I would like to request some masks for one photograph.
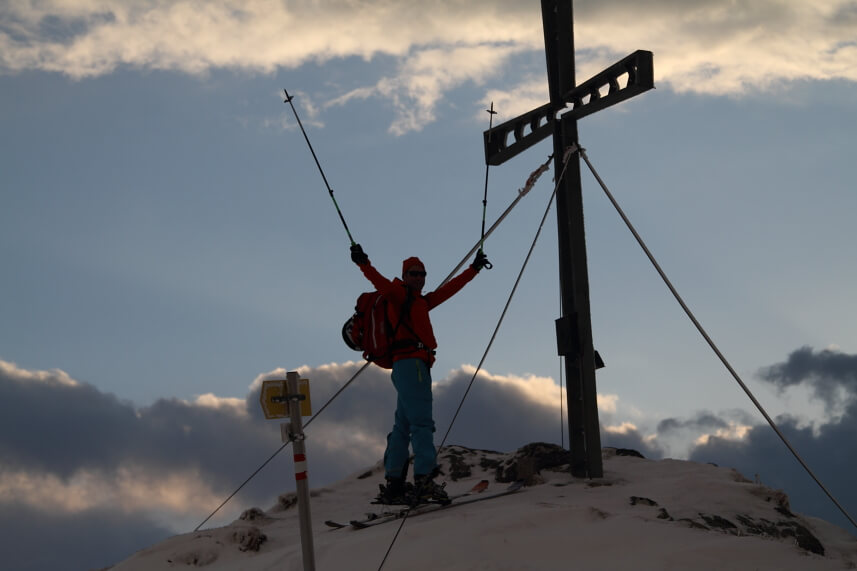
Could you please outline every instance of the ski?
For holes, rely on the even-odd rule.
[[[476,493],[480,493],[486,489],[489,484],[489,480],[482,480],[470,489],[464,492],[448,496],[446,500],[441,501],[437,500],[426,500],[417,504],[421,506],[428,504],[437,504],[444,505],[449,503],[455,499]],[[405,507],[399,509],[409,509],[417,506],[415,506],[409,503],[394,504],[405,506]],[[372,504],[391,505],[380,502],[377,499],[371,502]]]
[[[413,508],[407,508],[394,513],[369,520],[354,520],[350,522],[351,527],[359,530],[408,517],[412,517],[426,513],[430,513],[476,502],[483,501],[500,497],[519,491],[523,486],[523,481],[519,480],[510,484],[507,488],[497,492],[488,494],[483,494],[479,492],[469,492],[456,496],[447,504],[425,504],[417,506]]]
[[[389,511],[386,511],[378,513],[366,513],[365,518],[361,520],[356,520],[362,522],[367,522],[383,517],[387,517],[393,515],[399,512]],[[325,520],[325,525],[334,529],[339,529],[348,527],[351,525],[348,523],[344,523],[338,522],[334,520]]]
[[[364,524],[383,518],[392,517],[402,517],[402,513],[415,508],[403,507],[397,510],[388,510],[378,513],[367,513],[363,519],[353,520],[349,523],[343,523],[332,520],[328,520],[324,522],[328,527],[335,529]],[[458,494],[451,495],[448,502],[443,504],[436,502],[423,503],[416,507],[435,506],[440,506],[447,505],[453,501],[471,495],[480,493],[489,487],[489,480],[482,480],[466,491]]]

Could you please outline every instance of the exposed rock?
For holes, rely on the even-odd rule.
[[[460,479],[466,478],[472,475],[471,465],[467,461],[467,456],[475,456],[476,452],[459,447],[452,447],[446,450],[442,458],[449,462],[449,470],[448,475],[451,480],[456,481]]]
[[[630,505],[643,505],[657,507],[658,503],[648,498],[635,496],[630,496]]]
[[[289,492],[291,493],[281,494],[278,498],[277,503],[273,509],[276,511],[284,511],[296,506],[298,501],[296,492]]]
[[[617,448],[614,453],[618,456],[628,456],[641,458],[645,459],[645,456],[636,450],[623,448]]]
[[[269,519],[263,510],[257,507],[253,507],[244,511],[239,518],[240,520],[247,521],[263,521]]]
[[[258,527],[249,527],[245,528],[240,528],[234,531],[232,535],[232,541],[239,544],[239,550],[243,552],[250,551],[258,552],[265,541],[267,541],[267,537]]]
[[[195,551],[195,550],[180,554],[171,559],[166,560],[170,563],[178,563],[189,566],[202,567],[210,564],[217,560],[218,556],[216,552],[212,551]]]
[[[203,567],[215,562],[219,556],[219,549],[223,544],[211,533],[202,533],[194,536],[191,548],[180,552],[167,559],[167,563],[176,563],[188,566]]]
[[[687,518],[682,518],[678,521],[686,524],[690,527],[696,529],[704,530],[706,531],[710,531],[710,529],[704,525],[691,519]]]
[[[737,530],[738,528],[735,524],[719,515],[699,513],[700,517],[705,521],[706,525],[710,528],[725,530]]]
[[[800,548],[819,555],[825,555],[825,549],[819,540],[804,526],[795,521],[783,521],[775,522],[765,519],[755,520],[747,515],[737,515],[736,519],[741,523],[744,532],[748,534],[777,539],[793,538]],[[792,513],[791,518],[795,517]]]
[[[544,443],[532,443],[521,448],[508,459],[496,467],[495,479],[499,482],[510,482],[518,480],[523,480],[529,485],[540,482],[537,476],[541,470],[555,468],[567,465],[570,461],[570,452],[557,445]]]

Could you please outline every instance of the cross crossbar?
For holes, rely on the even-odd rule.
[[[569,115],[574,119],[579,119],[600,110],[618,103],[654,87],[653,68],[653,55],[651,51],[638,50],[567,92],[562,96],[562,105],[546,104],[483,132],[486,163],[494,166],[499,165],[554,133],[554,123],[558,114],[570,104],[572,108],[561,115],[564,119]],[[513,141],[508,142],[511,134]]]

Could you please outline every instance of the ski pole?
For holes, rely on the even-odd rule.
[[[334,193],[328,182],[320,163],[300,119],[292,101],[294,96],[290,96],[284,88],[285,98],[284,103],[288,103],[292,110],[302,133],[310,150],[313,157],[334,205],[347,234],[352,246],[356,244],[351,234],[343,215],[335,198]]]
[[[481,223],[481,235],[479,245],[479,251],[482,252],[486,233],[485,228],[487,204],[488,180],[490,165],[486,159],[485,182],[484,187],[482,220]],[[489,113],[489,127],[488,136],[490,142],[491,130],[493,126],[493,116],[498,113],[494,109],[494,105],[492,101],[488,110],[485,111]],[[491,263],[486,261],[485,268],[489,270],[493,267]]]

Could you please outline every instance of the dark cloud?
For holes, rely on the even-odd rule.
[[[649,459],[662,459],[665,455],[663,448],[654,440],[645,438],[638,430],[634,429],[622,430],[621,432],[611,431],[606,431],[602,429],[602,447],[609,447],[631,449],[635,450],[639,452]]]
[[[61,569],[102,569],[126,558],[135,551],[174,535],[171,530],[120,512],[105,509],[89,510],[79,513],[67,513],[60,511],[45,512],[20,504],[0,504],[0,528],[2,532],[0,539],[0,550],[3,568],[18,571],[41,571]]]
[[[213,486],[226,486],[240,476],[235,464],[246,466],[265,455],[275,441],[270,427],[231,408],[213,408],[171,399],[160,400],[148,407],[138,409],[88,384],[62,382],[59,376],[34,381],[24,373],[0,369],[0,451],[4,460],[2,469],[49,473],[66,480],[81,470],[114,471],[130,463],[161,471],[182,468],[197,469],[210,476]]]
[[[701,411],[688,418],[668,418],[660,421],[656,428],[656,435],[658,439],[668,439],[677,438],[681,439],[694,438],[704,435],[732,432],[742,426],[751,426],[756,422],[755,418],[750,416],[746,411],[739,409],[733,409],[716,413],[709,411]]]
[[[792,352],[786,361],[761,369],[758,374],[760,378],[773,384],[783,390],[795,385],[806,385],[813,389],[815,396],[821,399],[829,409],[837,405],[843,389],[850,399],[857,395],[857,355],[849,355],[838,351],[826,350],[816,352],[810,347],[803,347]]]
[[[128,556],[134,550],[173,533],[189,531],[281,446],[279,422],[262,419],[258,388],[243,401],[211,398],[193,402],[162,398],[150,406],[138,408],[88,384],[72,381],[63,372],[26,372],[0,360],[0,477],[19,487],[0,499],[0,519],[4,530],[14,527],[17,531],[0,535],[0,552],[11,553],[26,549],[32,556],[22,555],[22,560],[33,563],[10,568],[45,569],[68,568],[68,561],[102,561],[102,566]],[[357,449],[348,438],[357,431],[380,445],[387,428],[377,411],[391,411],[393,390],[383,372],[370,370],[324,413],[326,420],[308,430],[311,474],[315,485],[325,485],[351,471],[373,464],[379,457],[377,449]],[[207,525],[223,524],[249,506],[269,507],[292,481],[291,455],[281,453]],[[193,498],[187,500],[186,510],[159,498],[122,504],[121,494],[132,486],[134,493],[156,493],[145,486],[171,482],[202,490],[196,505]],[[323,368],[311,372],[318,407],[343,384],[340,378],[358,370],[356,366],[330,370]],[[87,551],[72,546],[95,546],[99,534],[111,544],[106,557],[89,556],[82,559],[64,555]],[[81,480],[95,479],[107,499],[93,499]],[[167,531],[152,521],[160,516],[175,520],[180,528]],[[57,505],[51,506],[49,497],[59,497]],[[352,410],[361,411],[346,422]],[[313,430],[321,436],[313,441]],[[39,485],[51,488],[38,492]],[[109,511],[114,499],[116,511]]]
[[[516,449],[531,442],[547,442],[568,445],[567,420],[560,408],[559,390],[556,386],[557,398],[552,403],[542,398],[535,398],[525,383],[493,382],[485,373],[480,373],[469,392],[447,440],[446,444],[459,444],[473,448],[507,451]],[[472,378],[472,374],[459,369],[434,389],[435,411],[438,433],[436,440],[438,444],[445,434]],[[636,449],[651,459],[661,457],[663,453],[656,445],[647,441],[636,429],[606,430],[602,426],[602,445],[606,446]],[[609,416],[602,415],[602,422]]]
[[[857,466],[857,457],[854,453],[854,436],[857,432],[857,401],[853,397],[857,391],[857,357],[827,350],[816,352],[806,346],[791,353],[786,361],[763,369],[759,376],[783,389],[799,385],[809,386],[831,408],[843,388],[850,398],[838,405],[845,408],[841,415],[814,426],[804,426],[796,417],[784,415],[775,419],[777,426],[816,475],[852,517],[857,517],[857,488],[853,484]],[[833,521],[854,533],[854,527],[807,473],[769,425],[757,422],[741,440],[710,437],[708,442],[695,448],[690,455],[690,460],[715,463],[735,468],[750,478],[758,476],[765,485],[785,490],[790,495],[793,510]]]
[[[115,462],[115,455],[122,450],[118,443],[128,443],[132,435],[130,430],[135,423],[134,410],[130,405],[121,403],[113,396],[101,393],[93,387],[82,384],[72,385],[58,375],[40,380],[33,380],[21,373],[0,368],[0,451],[6,468],[18,467],[50,471],[66,478],[76,468]]]
[[[677,432],[683,432],[689,430],[701,430],[706,432],[719,429],[725,429],[729,427],[729,423],[721,417],[710,412],[703,412],[691,419],[683,419],[671,418],[665,419],[658,423],[656,432],[660,435],[665,435]]]
[[[174,521],[169,533],[189,531],[281,446],[278,422],[264,420],[258,398],[262,379],[282,376],[282,371],[260,376],[245,399],[219,399],[211,395],[193,402],[165,398],[140,408],[87,384],[73,381],[61,372],[31,372],[0,361],[0,478],[28,481],[13,504],[8,496],[0,504],[0,516],[9,521],[15,512],[23,521],[17,534],[0,537],[0,551],[41,548],[35,561],[77,550],[68,544],[91,545],[78,534],[50,534],[37,532],[63,526],[105,535],[114,547],[104,559],[118,560],[166,534],[154,521]],[[396,396],[388,372],[370,366],[317,418],[308,419],[307,444],[312,486],[322,486],[379,461],[393,418]],[[504,383],[482,375],[475,382],[448,442],[489,449],[510,450],[532,441],[560,442],[559,389],[555,406],[546,404],[527,378]],[[291,485],[291,455],[280,454],[207,526],[225,523],[250,506],[268,507]],[[302,376],[310,378],[313,404],[316,413],[360,368],[361,363],[302,369]],[[440,441],[472,375],[458,370],[436,387],[435,406]],[[171,482],[205,491],[180,507],[160,498],[124,502],[122,495],[129,485],[136,494],[153,494],[159,484]],[[89,488],[80,488],[81,473],[96,480],[114,500],[98,500]],[[643,448],[641,439],[628,432],[619,438],[635,442],[626,446]],[[30,565],[31,569],[64,567],[56,558],[54,564]],[[539,387],[553,389],[550,381],[541,378]],[[66,502],[67,495],[79,495],[77,502]],[[49,486],[42,494],[31,491],[39,486]]]
[[[244,399],[218,399],[214,395],[191,402],[164,398],[147,407],[137,407],[84,383],[75,383],[62,373],[33,373],[0,363],[0,479],[10,471],[73,490],[74,477],[83,472],[118,481],[129,467],[158,482],[176,477],[208,491],[185,506],[126,504],[121,515],[106,502],[81,506],[57,505],[53,510],[27,496],[0,502],[0,522],[5,529],[17,517],[22,520],[15,533],[0,537],[0,552],[29,551],[41,544],[40,554],[69,552],[97,541],[84,538],[84,530],[108,539],[112,547],[103,559],[78,559],[96,562],[120,559],[168,534],[189,531],[281,446],[278,422],[263,419],[258,394],[262,379],[282,376],[282,370],[259,377]],[[308,419],[307,444],[312,486],[326,485],[378,461],[394,416],[395,394],[388,372],[370,366],[319,416]],[[561,424],[559,390],[549,379],[496,377],[482,372],[475,380],[446,443],[505,451],[536,441],[567,443],[567,428]],[[756,426],[740,442],[713,438],[693,451],[692,459],[736,467],[750,477],[758,472],[765,483],[791,492],[794,509],[840,522],[767,427]],[[785,429],[847,504],[857,500],[846,485],[857,466],[848,451],[857,423],[853,404],[839,423],[826,424],[816,433],[789,419],[781,419]],[[221,525],[252,505],[267,508],[291,485],[291,454],[279,454],[209,525]],[[435,386],[434,404],[439,444],[473,376],[470,368],[453,371]],[[614,418],[614,412],[602,412],[602,445],[637,449],[650,459],[664,456],[658,440],[642,435],[635,426]],[[749,421],[746,412],[732,411],[720,415],[705,411],[689,419],[666,419],[658,425],[657,436],[672,437],[683,432],[715,433]],[[361,368],[360,362],[301,370],[310,381],[315,413]],[[172,521],[184,528],[165,530],[154,521]],[[70,534],[38,532],[62,527],[75,530]],[[30,566],[31,570],[63,567],[55,565]]]
[[[732,467],[751,479],[757,476],[765,485],[786,491],[790,497],[792,509],[798,512],[819,517],[835,523],[855,534],[855,529],[801,466],[770,426],[764,424],[753,427],[742,440],[728,440],[712,436],[706,444],[696,447],[690,454],[690,460]],[[857,457],[853,452],[854,435],[857,430],[857,406],[850,405],[841,420],[816,428],[800,426],[796,418],[779,416],[776,420],[778,427],[817,476],[852,516],[857,516],[857,489],[854,485],[854,475],[857,471]]]
[[[513,450],[527,443],[537,441],[559,441],[561,435],[559,402],[558,397],[555,409],[551,409],[527,396],[517,385],[493,383],[480,373],[469,392],[447,440],[446,444],[459,444],[474,448],[504,451]],[[438,434],[436,440],[437,445],[449,429],[454,414],[458,407],[473,376],[459,369],[434,390],[434,407]]]

